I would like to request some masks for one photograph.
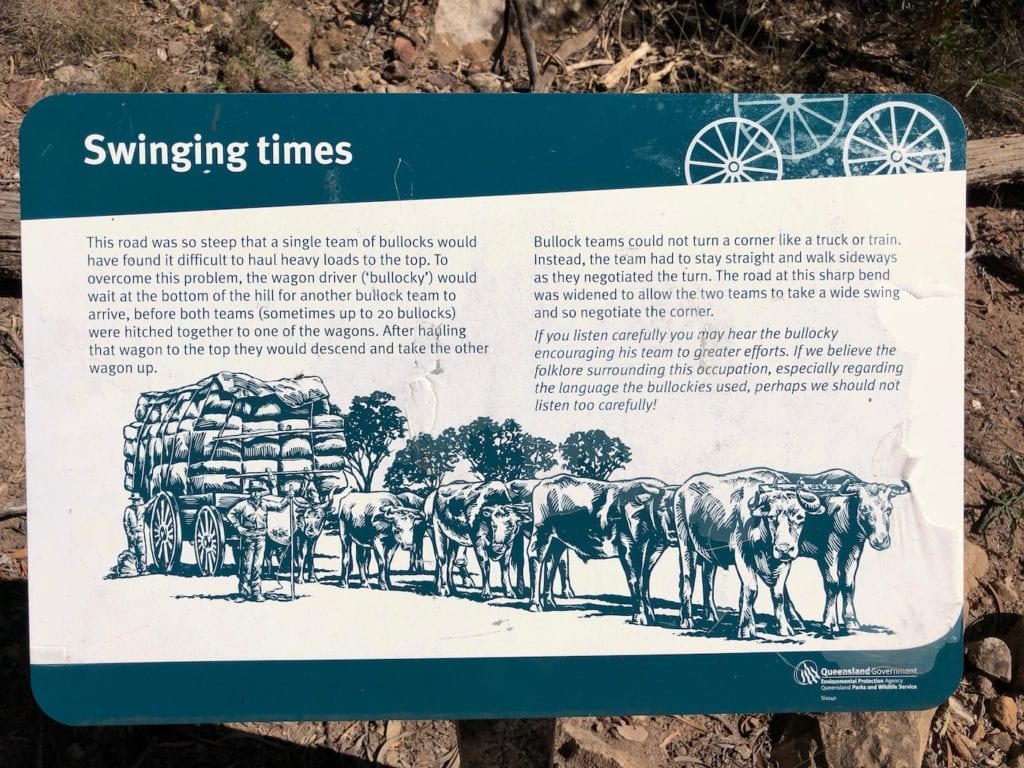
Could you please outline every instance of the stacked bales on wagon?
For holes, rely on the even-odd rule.
[[[242,493],[246,477],[265,476],[277,491],[286,482],[309,473],[341,472],[346,444],[343,433],[344,420],[330,402],[322,380],[315,376],[264,381],[243,373],[222,372],[190,385],[172,390],[144,393],[137,400],[134,422],[124,428],[125,488],[148,499],[163,491],[178,497],[185,494]]]

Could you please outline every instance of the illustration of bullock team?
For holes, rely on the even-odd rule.
[[[770,590],[777,634],[787,637],[806,629],[787,589],[787,578],[796,557],[816,560],[825,586],[821,633],[832,636],[860,628],[854,602],[856,573],[866,544],[879,551],[889,548],[893,498],[909,492],[909,485],[867,482],[840,468],[809,475],[759,467],[723,474],[699,473],[675,486],[654,478],[608,479],[631,460],[630,448],[602,430],[574,432],[558,445],[527,433],[514,420],[483,417],[437,435],[413,434],[392,457],[392,445],[406,436],[407,420],[387,392],[354,397],[347,413],[332,405],[322,381],[316,377],[262,381],[246,374],[222,372],[180,389],[140,395],[135,422],[125,427],[126,487],[132,495],[123,520],[129,546],[118,561],[123,574],[180,571],[181,542],[191,537],[199,573],[212,576],[223,567],[225,549],[232,548],[238,577],[237,600],[262,601],[268,562],[287,560],[288,573],[299,582],[317,580],[314,558],[318,538],[336,525],[340,543],[340,587],[350,587],[355,569],[362,587],[370,586],[372,558],[380,590],[393,589],[392,562],[399,549],[408,552],[410,573],[424,573],[424,542],[429,539],[434,555],[433,592],[444,597],[469,589],[491,600],[495,567],[504,597],[527,600],[531,612],[554,608],[557,579],[561,597],[573,598],[567,555],[572,551],[582,560],[617,558],[623,569],[636,625],[656,624],[650,593],[651,573],[667,548],[678,550],[680,628],[695,629],[693,597],[698,566],[702,575],[705,631],[721,623],[714,590],[717,569],[735,569],[739,582],[737,637],[756,638],[755,601],[761,582]],[[372,490],[375,471],[390,457],[384,491]],[[444,482],[458,464],[482,480]],[[474,552],[481,583],[476,587],[464,553]],[[566,471],[544,478],[557,464]]]
[[[843,469],[807,475],[757,468],[720,475],[701,472],[675,487],[653,478],[606,481],[563,475],[532,481],[455,482],[440,487],[419,504],[417,499],[383,492],[333,492],[330,513],[338,517],[342,546],[341,586],[348,587],[351,566],[350,549],[354,545],[364,587],[371,551],[375,556],[381,589],[391,589],[390,562],[398,548],[409,550],[412,569],[422,568],[423,533],[436,551],[435,586],[438,595],[456,595],[454,573],[461,547],[473,550],[480,568],[482,598],[492,598],[491,566],[496,563],[505,597],[526,597],[524,570],[530,570],[529,610],[540,612],[554,607],[555,574],[561,574],[563,597],[573,597],[565,555],[570,550],[583,560],[617,558],[623,569],[632,604],[634,624],[649,625],[656,623],[649,593],[651,573],[665,549],[678,548],[680,567],[680,628],[694,629],[693,595],[697,565],[701,566],[705,621],[715,626],[721,620],[713,597],[716,569],[734,567],[740,580],[738,638],[756,638],[754,606],[760,580],[770,589],[778,635],[790,636],[805,626],[786,589],[786,579],[795,557],[814,558],[822,574],[825,590],[824,629],[831,636],[859,628],[854,602],[855,578],[865,542],[878,551],[889,547],[892,498],[910,491],[908,486],[864,482]]]

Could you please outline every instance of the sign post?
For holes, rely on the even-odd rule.
[[[47,713],[69,723],[416,717],[455,718],[467,764],[485,764],[491,747],[550,757],[552,718],[563,715],[924,708],[944,699],[960,677],[962,637],[962,462],[964,127],[952,106],[931,95],[784,94],[599,96],[85,95],[46,98],[25,117],[21,138],[32,687]],[[290,534],[290,601],[263,600],[260,562],[285,543],[241,537],[232,520],[261,531],[269,514],[245,480],[304,490],[272,505],[273,530]],[[121,514],[133,495],[147,508],[152,567],[138,579],[107,577],[129,550]],[[146,688],[165,693],[142,700],[117,693]]]

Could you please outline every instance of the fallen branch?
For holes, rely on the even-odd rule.
[[[980,187],[989,187],[1007,183],[1024,182],[1024,134],[1015,134],[1001,137],[974,140],[967,143],[968,165],[967,174],[969,186]]]
[[[601,78],[600,82],[605,90],[610,90],[617,86],[620,81],[630,72],[632,68],[650,53],[652,49],[650,45],[645,41],[640,46],[617,63]]]
[[[25,517],[27,513],[27,505],[9,505],[0,510],[0,520],[4,520],[16,518]]]

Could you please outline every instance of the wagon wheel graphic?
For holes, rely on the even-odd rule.
[[[897,101],[879,105],[862,114],[853,124],[844,142],[843,153],[844,168],[847,175],[881,175],[947,171],[951,161],[949,140],[943,127],[935,116],[915,104]]]
[[[848,97],[844,95],[808,94],[735,94],[734,99],[735,115],[750,119],[766,129],[778,143],[784,160],[798,160],[814,155],[832,143],[839,135],[847,115]]]
[[[201,574],[205,576],[216,575],[223,563],[225,544],[225,538],[224,527],[219,515],[213,507],[207,505],[200,508],[196,518],[193,542],[197,564]]]
[[[688,184],[723,183],[776,180],[782,178],[782,154],[776,141],[765,128],[746,118],[723,118],[706,125],[691,141],[686,154],[684,168],[686,179]]]
[[[150,526],[150,540],[154,563],[158,571],[169,573],[176,567],[179,561],[182,543],[182,525],[181,516],[173,498],[165,492],[161,492],[153,498],[149,512]]]

